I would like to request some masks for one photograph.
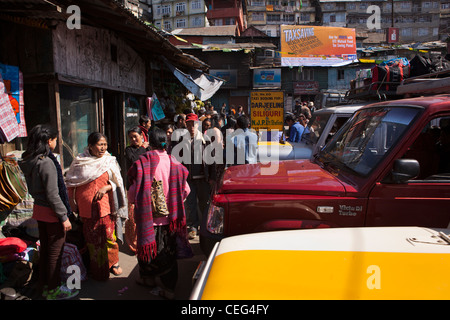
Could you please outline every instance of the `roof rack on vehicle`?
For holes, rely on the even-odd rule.
[[[397,88],[397,94],[401,95],[404,97],[421,96],[431,94],[435,94],[450,93],[450,69],[432,73],[431,73],[409,78],[403,80],[401,84]]]

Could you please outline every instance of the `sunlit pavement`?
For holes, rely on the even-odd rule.
[[[158,290],[139,285],[135,282],[139,275],[136,256],[126,247],[120,244],[119,263],[124,272],[119,276],[115,276],[111,274],[108,281],[102,282],[90,279],[81,282],[81,289],[79,295],[73,299],[84,300],[165,300],[158,295]],[[199,244],[198,236],[190,241],[195,254],[193,258],[178,261],[179,275],[178,282],[175,293],[175,300],[185,300],[189,298],[192,288],[192,277],[197,267],[199,262],[206,259],[202,253]]]

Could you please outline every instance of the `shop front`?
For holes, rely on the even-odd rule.
[[[109,152],[117,158],[120,164],[124,164],[123,151],[127,144],[126,131],[137,124],[139,116],[146,113],[145,103],[146,91],[146,71],[144,59],[122,39],[110,30],[87,27],[70,32],[62,22],[54,28],[36,28],[31,25],[13,23],[9,21],[0,20],[2,36],[9,26],[8,40],[10,45],[0,53],[0,63],[16,69],[23,75],[24,123],[29,130],[37,124],[48,123],[58,129],[59,137],[55,152],[59,155],[63,169],[67,169],[74,158],[86,148],[89,134],[96,131],[105,133],[109,141]],[[27,138],[24,134],[6,142],[1,148],[2,154],[25,149]],[[91,45],[92,39],[100,35],[106,45]],[[28,34],[34,34],[35,41],[27,43],[22,41]],[[112,58],[109,47],[115,47],[118,55]],[[24,55],[24,51],[28,51],[29,59],[20,59]],[[41,44],[35,47],[35,43],[46,43],[45,51]],[[76,54],[71,50],[76,47]]]
[[[58,129],[59,137],[55,152],[59,154],[63,169],[67,169],[74,158],[86,148],[89,134],[96,131],[104,133],[109,141],[109,152],[116,157],[121,165],[125,163],[124,150],[127,145],[127,130],[138,125],[139,116],[149,113],[145,101],[155,93],[160,99],[167,98],[167,91],[180,91],[175,89],[169,90],[176,80],[161,60],[166,59],[181,70],[204,70],[208,67],[201,61],[186,55],[153,29],[122,7],[114,5],[112,0],[77,1],[83,15],[80,28],[69,28],[67,24],[66,2],[62,0],[51,2],[38,0],[27,9],[18,4],[0,0],[0,63],[16,67],[23,77],[24,121],[28,130],[37,124],[48,123]],[[26,149],[26,133],[0,144],[1,154]],[[61,6],[58,11],[54,4]],[[35,13],[30,17],[30,9]],[[154,79],[156,73],[160,78]]]

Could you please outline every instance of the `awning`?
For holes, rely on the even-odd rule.
[[[179,81],[192,93],[199,99],[203,101],[207,100],[213,96],[225,81],[225,80],[219,78],[203,72],[196,70],[192,70],[187,74],[181,71],[177,68],[172,65],[166,58],[162,56],[163,60]]]

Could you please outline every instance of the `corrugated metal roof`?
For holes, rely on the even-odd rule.
[[[370,2],[385,2],[390,1],[392,0],[372,0],[369,2],[368,0],[318,0],[321,2],[319,3],[338,2],[366,2],[370,4]],[[396,1],[405,1],[403,0],[393,0]]]
[[[170,33],[180,36],[184,35],[195,36],[233,36],[231,37],[237,36],[237,26],[233,25],[231,26],[214,26],[194,28],[176,29]]]
[[[198,49],[204,51],[228,50],[234,50],[232,51],[241,50],[246,50],[265,49],[269,49],[273,50],[277,49],[277,46],[271,43],[238,43],[220,44],[216,44],[210,43],[208,44],[204,44],[200,46],[178,45],[177,44],[177,48],[184,49]]]

